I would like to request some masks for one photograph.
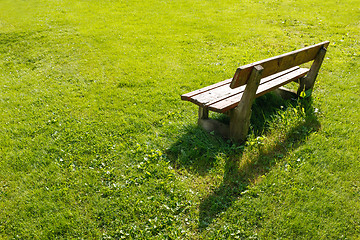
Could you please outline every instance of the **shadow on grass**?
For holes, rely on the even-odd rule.
[[[181,167],[185,167],[188,171],[198,173],[196,174],[204,175],[213,167],[216,162],[216,158],[220,153],[229,156],[236,154],[239,154],[239,150],[238,146],[232,144],[230,140],[224,139],[218,136],[207,133],[197,126],[192,125],[185,127],[186,134],[185,134],[175,143],[168,149],[167,154],[175,168]],[[251,121],[252,131],[256,134],[260,134],[266,130],[267,126],[266,124],[281,106],[289,105],[289,102],[285,102],[282,98],[272,94],[267,94],[257,99],[253,105]],[[219,114],[215,113],[212,117],[225,123],[230,122],[227,116],[223,114]]]
[[[201,203],[199,207],[199,231],[203,230],[222,212],[229,208],[236,199],[240,197],[242,192],[246,190],[250,184],[255,182],[258,177],[268,172],[275,163],[276,159],[286,157],[289,153],[303,144],[310,133],[318,130],[321,127],[314,113],[311,98],[301,102],[306,114],[305,120],[290,129],[281,139],[277,139],[270,147],[262,149],[258,149],[256,154],[244,154],[241,149],[245,148],[244,146],[240,147],[233,145],[230,141],[226,141],[218,137],[209,135],[197,127],[189,128],[187,133],[176,143],[169,150],[169,154],[175,167],[184,167],[201,175],[205,175],[213,166],[216,161],[216,155],[220,153],[224,154],[229,157],[225,165],[223,181],[220,186],[207,196]],[[252,131],[257,135],[265,132],[269,129],[266,124],[279,109],[280,105],[276,108],[264,106],[264,102],[268,102],[266,98],[260,99],[253,107],[253,115],[256,119],[250,121],[253,127]],[[288,106],[295,103],[287,102]]]
[[[232,152],[230,141],[225,141],[221,138],[219,136],[211,135],[207,133],[198,127],[192,126],[187,126],[186,131],[187,133],[167,150],[167,154],[172,164],[175,169],[186,168],[190,172],[198,174],[202,176],[206,175],[209,170],[213,168],[216,163],[217,154],[222,153],[228,155]]]
[[[199,229],[202,230],[208,226],[218,214],[229,208],[236,199],[241,196],[241,193],[247,189],[250,184],[256,182],[258,177],[270,171],[272,166],[274,166],[277,159],[286,157],[289,153],[303,144],[310,133],[316,131],[320,128],[320,124],[314,117],[307,117],[306,121],[294,127],[288,132],[283,140],[279,141],[269,149],[263,150],[260,148],[259,152],[254,156],[245,156],[242,154],[227,161],[225,168],[225,173],[221,185],[206,197],[200,204],[199,223]]]
[[[183,167],[192,172],[202,175],[206,174],[214,165],[216,162],[216,158],[219,153],[229,156],[236,154],[239,154],[239,148],[231,143],[229,140],[225,140],[218,136],[212,135],[207,133],[197,126],[191,125],[185,127],[186,134],[185,134],[175,143],[168,149],[167,154],[169,157],[175,168]],[[267,124],[274,114],[278,111],[281,106],[291,105],[291,102],[286,101],[279,97],[270,93],[256,99],[253,105],[252,110],[251,122],[252,130],[256,135],[262,134],[268,128]],[[225,123],[229,122],[227,115],[214,113],[211,117],[219,120]]]

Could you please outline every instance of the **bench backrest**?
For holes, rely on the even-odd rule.
[[[310,61],[314,60],[318,53],[320,49],[324,48],[326,49],[329,44],[329,40],[321,43],[307,47],[294,51],[281,55],[260,61],[239,67],[237,69],[230,85],[231,88],[235,88],[247,84],[248,80],[253,67],[257,65],[261,65],[264,69],[262,73],[262,77],[270,76],[271,75],[283,71],[292,67],[297,66]]]

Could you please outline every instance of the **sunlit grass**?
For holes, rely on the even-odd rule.
[[[341,2],[287,1],[238,2],[230,1],[67,1],[44,0],[17,1],[3,0],[0,4],[0,143],[0,237],[12,239],[97,238],[132,239],[212,239],[257,238],[352,239],[360,235],[359,128],[359,32],[360,12],[358,0]],[[286,102],[270,94],[255,100],[248,142],[240,146],[204,132],[196,126],[197,107],[179,99],[182,94],[231,77],[238,66],[326,40],[331,42],[310,100]],[[214,113],[215,118],[227,119]]]

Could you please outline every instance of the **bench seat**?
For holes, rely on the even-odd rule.
[[[238,67],[232,79],[225,80],[209,86],[181,95],[182,100],[189,101],[199,106],[198,117],[198,125],[207,131],[215,133],[231,139],[235,142],[242,143],[246,140],[247,135],[250,124],[251,112],[251,107],[254,99],[271,91],[274,91],[282,97],[287,98],[310,96],[317,76],[329,44],[329,40],[321,43],[249,64]],[[209,111],[229,114],[230,118],[229,124],[225,124],[216,120],[209,118]],[[295,80],[299,85],[296,92],[281,87]],[[310,62],[312,61],[310,69],[298,67],[304,64]]]
[[[182,95],[181,98],[183,100],[189,101],[196,104],[201,107],[207,108],[212,111],[222,113],[224,113],[234,108],[238,105],[243,94],[246,86],[245,85],[231,90],[230,85],[232,79],[229,79],[188,93]],[[261,79],[255,97],[261,96],[286,84],[290,82],[298,79],[306,75],[310,70],[306,68],[301,68],[297,66],[275,74],[266,77]]]

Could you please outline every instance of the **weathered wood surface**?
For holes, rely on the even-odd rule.
[[[225,138],[229,138],[230,131],[229,130],[229,125],[227,124],[225,124],[213,119],[199,119],[198,121],[198,125],[200,126],[206,131],[210,133],[212,132]]]
[[[251,111],[251,107],[262,76],[262,73],[264,69],[261,65],[257,65],[253,67],[251,72],[250,77],[243,94],[241,98],[240,102],[236,108],[232,112],[230,116],[230,137],[233,141],[237,142],[241,142],[245,141],[248,131],[250,123]]]
[[[236,142],[241,142],[245,141],[249,128],[251,113],[251,109],[254,98],[258,97],[272,91],[285,98],[290,98],[297,97],[304,90],[308,92],[312,90],[315,81],[325,55],[329,42],[327,41],[321,43],[285,54],[243,66],[238,68],[233,79],[229,79],[180,96],[182,100],[187,100],[199,105],[199,115],[198,124],[206,130],[210,132],[214,132],[225,137],[229,137]],[[230,124],[228,125],[219,122],[209,118],[209,110],[230,115]],[[296,79],[299,84],[299,88],[297,93],[281,87]],[[314,60],[310,69],[302,68],[296,66]]]
[[[261,96],[282,86],[287,84],[294,80],[304,76],[309,72],[309,69],[305,68],[301,68],[297,70],[283,76],[277,78],[272,81],[270,81],[260,85],[256,93],[256,97],[257,97]]]
[[[221,86],[209,89],[204,88],[199,90],[196,95],[195,95],[188,99],[190,101],[200,106],[210,106],[210,105],[230,97],[241,93],[245,90],[245,86],[242,86],[235,89],[231,89],[228,84],[224,85],[221,85]],[[299,69],[299,67],[295,67],[290,69],[289,69],[276,74],[274,74],[265,78],[261,79],[261,84],[271,81],[281,76],[285,75],[298,69]]]
[[[190,101],[191,98],[197,95],[202,93],[213,89],[224,85],[229,86],[229,85],[232,80],[233,79],[228,79],[223,81],[222,81],[211,85],[194,91],[181,95],[181,99],[184,100]]]
[[[304,81],[305,91],[306,91],[313,88],[314,84],[321,66],[326,53],[326,49],[325,48],[321,48],[319,52],[314,61],[311,67],[309,72],[304,79]],[[301,86],[299,86],[299,90],[298,91],[300,90]]]
[[[209,112],[208,108],[205,108],[200,106],[199,109],[198,114],[198,118],[201,119],[208,119]]]
[[[309,69],[304,68],[300,68],[289,73],[274,79],[270,81],[263,82],[261,81],[255,96],[258,97],[263,95],[277,88],[298,78],[305,76]],[[210,110],[221,113],[228,111],[233,108],[239,103],[241,98],[244,91],[242,91],[237,94],[221,100],[210,105],[206,105],[209,109]]]
[[[317,55],[320,49],[328,47],[330,41],[326,41],[321,43],[307,47],[288,53],[267,59],[239,67],[236,71],[232,81],[230,85],[231,88],[235,88],[246,84],[249,78],[252,68],[257,65],[261,65],[264,69],[262,76],[265,77],[284,70],[310,61],[314,59]]]
[[[213,111],[223,113],[233,108],[238,104],[245,89],[245,86],[237,87],[239,88],[233,89],[229,88],[229,82],[223,86],[224,80],[221,84],[213,85],[182,95],[183,100],[187,100],[193,102],[201,107],[208,108]],[[261,79],[259,88],[256,93],[256,97],[260,96],[292,81],[304,76],[309,70],[309,69],[297,67],[292,68],[281,72]]]
[[[297,99],[298,97],[297,92],[286,88],[284,87],[280,87],[276,89],[272,92],[275,94],[281,97],[281,98],[289,100],[290,99]]]

